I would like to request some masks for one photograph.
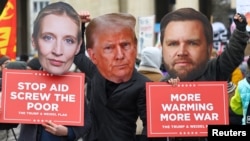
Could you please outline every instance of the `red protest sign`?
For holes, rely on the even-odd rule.
[[[228,109],[228,105],[227,82],[219,82],[180,82],[178,86],[174,86],[170,85],[165,82],[147,82],[146,85],[147,112],[147,119],[148,137],[184,137],[207,136],[207,125],[212,124],[229,124]]]
[[[3,69],[2,91],[1,110],[0,118],[0,122],[11,123],[16,123],[39,124],[45,121],[52,121],[58,124],[66,125],[83,126],[84,120],[84,83],[85,75],[82,73],[76,73],[70,72],[64,75],[59,76],[53,75],[43,71],[27,70],[15,70]]]

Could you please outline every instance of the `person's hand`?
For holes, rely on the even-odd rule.
[[[59,136],[67,136],[68,134],[68,128],[62,125],[58,125],[50,121],[46,122],[41,125],[45,128],[46,131],[54,135]]]
[[[233,18],[234,19],[234,23],[235,23],[237,29],[244,32],[245,30],[246,32],[246,28],[247,24],[246,18],[243,14],[237,13],[236,13]]]
[[[179,77],[175,78],[170,78],[168,81],[168,83],[174,86],[178,86],[177,85],[180,81]]]
[[[82,22],[82,23],[86,23],[90,21],[91,20],[89,11],[81,11],[78,13]]]
[[[80,50],[76,56],[80,55],[81,54],[85,54],[85,44],[84,37],[85,27],[85,23],[89,22],[91,20],[89,11],[81,11],[78,13],[82,23],[82,36],[83,40],[82,44],[80,48]]]

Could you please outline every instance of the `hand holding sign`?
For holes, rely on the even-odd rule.
[[[67,127],[60,125],[58,125],[54,123],[51,121],[47,121],[42,124],[42,125],[45,129],[47,131],[54,135],[61,136],[67,136],[68,132],[68,131]]]

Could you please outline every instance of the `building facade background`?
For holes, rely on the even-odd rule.
[[[211,21],[216,20],[220,20],[227,24],[229,16],[235,9],[235,0],[187,0],[127,0],[60,0],[68,3],[72,5],[77,11],[84,10],[88,10],[90,13],[92,18],[96,17],[103,14],[115,12],[122,12],[129,13],[133,15],[138,19],[139,17],[150,16],[155,15],[155,23],[159,23],[161,18],[167,13],[173,10],[178,9],[184,7],[191,7],[204,13]],[[41,8],[52,2],[60,1],[58,0],[17,0],[18,11],[17,14],[18,15],[17,22],[18,20],[17,27],[17,57],[21,54],[26,54],[33,55],[37,52],[32,48],[31,43],[31,36],[33,24],[34,19]],[[218,6],[228,5],[229,9],[226,14],[220,15],[218,16],[214,10]],[[153,40],[156,42],[157,39]],[[138,27],[135,28],[138,30]]]

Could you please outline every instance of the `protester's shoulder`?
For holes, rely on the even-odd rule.
[[[140,73],[136,71],[136,75],[133,76],[139,81],[142,82],[152,82],[152,80],[151,80],[145,76]]]
[[[247,80],[248,79],[244,78],[238,82],[238,86],[239,88],[243,87],[248,88],[250,88],[249,85],[250,85]],[[247,86],[248,87],[246,87],[246,86]]]
[[[248,94],[250,90],[250,85],[246,78],[243,79],[238,82],[238,84],[236,90],[238,94],[246,98],[247,96],[249,100],[250,99],[250,95],[248,95]]]
[[[207,63],[206,68],[204,73],[207,74],[207,73],[210,74],[214,75],[217,71],[217,68],[223,66],[227,67],[225,66],[227,65],[220,62],[224,62],[220,60],[224,60],[224,57],[220,57],[225,55],[221,55],[219,56],[215,58],[210,59]]]

